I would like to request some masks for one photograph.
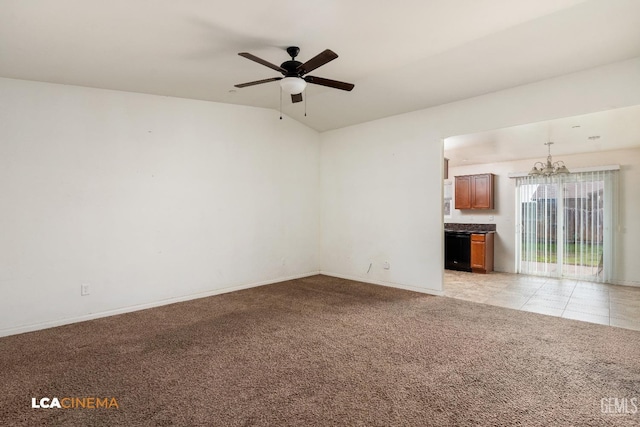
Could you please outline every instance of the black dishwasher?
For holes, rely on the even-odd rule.
[[[471,253],[471,232],[467,231],[445,230],[445,269],[472,272],[470,261]]]

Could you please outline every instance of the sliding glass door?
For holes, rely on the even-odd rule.
[[[516,265],[518,273],[556,277],[565,277],[604,282],[612,279],[613,222],[616,210],[617,171],[599,171],[595,172],[577,173],[559,177],[518,177],[516,184],[517,226],[518,233]]]

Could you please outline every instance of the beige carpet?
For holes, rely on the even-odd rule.
[[[562,426],[640,425],[640,413],[623,415],[603,414],[602,399],[640,399],[640,332],[540,315],[321,276],[316,276],[168,306],[0,339],[0,425],[129,426],[147,425],[268,426],[399,426],[509,425]],[[80,397],[115,398],[119,408],[31,409],[32,397]]]

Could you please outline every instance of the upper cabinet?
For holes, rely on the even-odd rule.
[[[455,176],[455,209],[494,209],[494,174],[477,174],[478,175]]]
[[[471,209],[471,176],[455,176],[455,209]]]

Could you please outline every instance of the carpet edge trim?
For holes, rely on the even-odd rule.
[[[65,325],[87,321],[111,316],[143,310],[186,301],[218,295],[251,288],[318,275],[321,271],[313,271],[306,273],[263,281],[228,287],[202,292],[164,299],[147,303],[140,304],[109,310],[77,316],[32,324],[0,329],[0,337],[15,335],[42,330]]]
[[[323,275],[366,283],[383,286],[401,289],[408,290],[421,293],[438,296],[443,296],[444,292],[440,290],[419,287],[393,282],[374,280],[367,278],[353,276],[330,272],[322,270],[318,273]]]

